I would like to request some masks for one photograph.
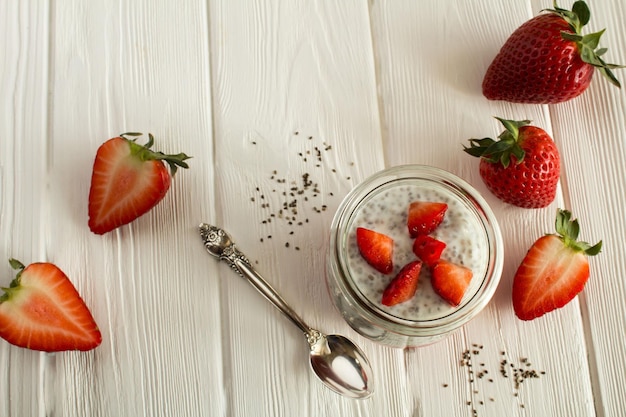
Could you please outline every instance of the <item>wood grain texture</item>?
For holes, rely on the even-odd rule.
[[[626,371],[626,345],[623,338],[614,336],[626,332],[626,315],[623,308],[626,294],[619,272],[625,265],[624,253],[621,242],[626,225],[621,209],[624,205],[624,185],[626,156],[624,145],[626,98],[623,91],[612,86],[597,73],[586,94],[568,103],[550,108],[555,136],[563,157],[565,179],[564,186],[566,203],[581,220],[581,237],[591,242],[603,241],[603,252],[591,261],[592,276],[584,292],[579,296],[592,377],[592,385],[597,415],[602,416],[620,415],[624,413],[623,399],[626,394],[626,386],[617,382]],[[626,63],[626,40],[618,28],[622,27],[626,14],[623,4],[608,5],[598,3],[593,5],[589,31],[597,31],[607,28],[600,45],[610,48],[606,58],[608,62]],[[624,82],[624,70],[616,70],[616,75]]]
[[[326,242],[332,214],[345,193],[365,176],[383,167],[367,7],[364,2],[272,2],[216,2],[211,4],[211,46],[215,53],[212,60],[215,111],[216,167],[220,174],[217,184],[219,204],[224,209],[217,221],[229,232],[268,280],[310,325],[327,332],[347,332],[347,327],[334,311],[326,292],[324,263]],[[362,405],[339,398],[315,380],[307,364],[307,347],[304,338],[247,284],[223,267],[222,295],[225,326],[229,330],[223,343],[229,354],[225,368],[231,378],[227,389],[228,415],[315,415],[319,409],[338,415],[353,415]],[[314,184],[310,187],[303,185],[303,174]],[[304,192],[292,195],[292,187]],[[293,391],[287,402],[284,395]]]
[[[7,261],[11,256],[27,263],[34,259],[39,261],[46,253],[46,248],[38,238],[45,226],[39,208],[47,204],[44,197],[46,184],[47,130],[48,41],[48,9],[39,2],[1,2],[0,7],[2,57],[0,61],[0,115],[2,122],[0,126],[0,242],[1,287],[7,286],[15,275]],[[41,382],[49,370],[47,357],[36,352],[13,348],[3,341],[0,347],[0,361],[3,371],[0,378],[0,416],[36,415],[41,408],[44,400]]]
[[[517,2],[313,1],[166,1],[36,2],[0,2],[0,230],[0,256],[53,261],[66,272],[91,309],[103,333],[103,345],[88,353],[43,354],[0,344],[0,416],[362,416],[472,416],[474,408],[478,416],[616,416],[624,414],[626,361],[625,260],[620,244],[624,230],[626,98],[598,76],[582,97],[556,106],[532,106],[486,101],[479,90],[484,72],[509,33],[551,3],[546,0]],[[493,207],[503,232],[506,256],[502,281],[491,303],[480,316],[444,341],[423,348],[399,350],[379,346],[352,331],[331,304],[324,281],[329,224],[343,196],[365,177],[383,168],[408,163],[428,164],[449,170],[473,184]],[[93,156],[101,142],[124,131],[153,132],[158,150],[191,154],[191,169],[179,171],[164,202],[142,218],[102,237],[87,229],[87,199]],[[350,337],[365,349],[374,367],[375,396],[365,401],[349,401],[327,390],[313,376],[307,364],[307,344],[297,329],[242,279],[207,255],[201,244],[196,226],[203,221],[224,227],[257,268],[311,326]],[[552,134],[563,157],[563,172],[556,202],[544,210],[523,210],[501,203],[487,191],[478,174],[478,161],[461,152],[468,138],[495,136],[502,130],[493,116],[532,120]],[[510,300],[513,274],[532,241],[552,228],[557,207],[570,208],[581,220],[583,239],[604,241],[604,252],[591,261],[592,277],[582,295],[560,311],[528,323],[515,319]],[[592,4],[591,31],[609,27],[603,38],[611,62],[626,63],[626,40],[619,32],[626,18],[624,4],[616,0]],[[547,372],[516,387],[510,370],[502,377],[502,363],[526,366]],[[12,272],[6,263],[0,286],[7,285]]]

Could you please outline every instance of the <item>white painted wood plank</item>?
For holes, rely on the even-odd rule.
[[[567,184],[564,188],[567,203],[581,220],[581,236],[591,242],[603,239],[603,252],[591,261],[591,277],[585,290],[580,297],[582,317],[587,327],[586,332],[593,378],[595,399],[598,416],[624,415],[626,408],[623,400],[626,396],[626,388],[622,382],[626,371],[626,316],[623,311],[626,292],[623,278],[626,267],[623,244],[623,236],[626,229],[625,208],[626,149],[624,139],[626,128],[626,96],[623,89],[617,89],[596,73],[589,89],[584,95],[568,103],[550,108],[555,132],[560,138],[560,148],[563,155]],[[598,3],[589,4],[592,12],[589,31],[607,29],[600,44],[610,49],[604,58],[609,62],[626,64],[626,40],[622,32],[623,23],[626,19],[626,10],[622,2]],[[626,71],[618,69],[615,73],[622,83],[626,83]]]
[[[18,2],[1,2],[0,7],[0,43],[2,51],[0,58],[0,169],[0,286],[7,287],[15,275],[7,261],[11,256],[26,263],[43,260],[45,249],[38,236],[44,227],[40,213],[46,182],[45,172],[48,142],[47,122],[48,44],[47,38],[49,10],[42,2]],[[46,377],[46,355],[13,347],[0,340],[0,367],[2,371],[0,379],[0,415],[7,416],[37,415],[41,405],[43,391],[39,380]]]
[[[103,334],[103,344],[91,353],[58,354],[50,378],[46,400],[55,401],[56,414],[68,416],[99,415],[124,416],[173,415],[203,415],[209,410],[223,410],[221,326],[218,283],[208,278],[215,273],[215,265],[202,262],[205,256],[196,229],[199,222],[215,216],[212,161],[213,155],[207,9],[204,2],[126,2],[110,1],[101,3],[67,2],[55,4],[51,45],[53,56],[51,91],[52,136],[45,198],[48,202],[42,210],[46,226],[42,236],[48,256],[66,270],[91,308]],[[107,139],[126,131],[152,132],[156,138],[155,149],[168,153],[185,152],[192,156],[189,170],[179,170],[170,191],[161,204],[136,222],[103,236],[92,235],[87,226],[87,200],[92,165],[97,147]]]
[[[344,399],[324,388],[312,375],[307,364],[307,345],[299,332],[252,289],[223,266],[222,284],[224,323],[229,332],[223,346],[231,355],[227,358],[229,415],[265,416],[324,415],[381,415],[385,402],[381,348],[364,341],[352,332],[332,307],[325,285],[325,254],[331,217],[342,196],[365,176],[383,167],[383,160],[367,2],[277,2],[235,2],[213,2],[210,11],[214,85],[216,156],[218,199],[223,210],[218,219],[267,278],[305,320],[324,331],[344,333],[360,342],[372,357],[381,392],[375,399],[360,403]],[[285,217],[293,215],[285,210],[282,220],[278,215],[283,203],[297,200],[297,219],[292,226]],[[308,174],[315,187],[303,187],[302,176]],[[295,197],[288,196],[292,186],[306,191]]]

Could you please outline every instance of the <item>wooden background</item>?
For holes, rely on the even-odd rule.
[[[48,354],[19,349],[0,340],[0,416],[473,416],[473,408],[478,416],[626,416],[626,314],[626,262],[624,257],[626,96],[597,75],[588,91],[577,99],[554,106],[520,105],[486,101],[479,88],[487,66],[513,29],[552,4],[547,0],[513,1],[293,1],[1,0],[0,9],[0,258],[53,262],[67,273],[93,312],[103,334],[103,344],[93,352]],[[408,163],[433,165],[454,172],[483,192],[496,214],[503,232],[506,254],[503,277],[493,301],[479,317],[443,342],[419,349],[396,350],[376,345],[354,333],[333,308],[325,286],[325,257],[330,221],[342,197],[359,181],[382,168]],[[191,168],[177,174],[170,193],[156,209],[132,224],[100,237],[87,228],[87,198],[95,149],[106,139],[128,130],[154,133],[159,151],[192,154]],[[341,398],[322,386],[309,371],[305,338],[249,285],[205,253],[196,230],[202,221],[224,226],[259,269],[306,321],[326,332],[347,334],[364,348],[374,366],[376,393],[370,400],[356,401]],[[488,193],[478,174],[478,161],[461,152],[468,138],[498,135],[501,130],[493,116],[530,120],[553,135],[563,158],[558,199],[547,209],[527,210],[505,205]],[[568,208],[581,220],[583,240],[604,242],[603,253],[591,261],[591,278],[584,292],[564,309],[528,323],[515,319],[510,300],[512,275],[533,240],[552,229],[556,207]],[[592,20],[587,32],[608,28],[602,41],[609,62],[626,63],[626,9],[622,0],[590,1]],[[284,219],[262,222],[282,207],[288,187],[301,186],[303,173],[318,185],[319,195],[309,190],[297,202],[303,226],[291,225]],[[545,373],[516,387],[514,378],[501,375],[501,361]],[[14,276],[7,262],[0,267],[2,287]],[[473,367],[461,366],[463,353],[469,349]],[[626,70],[615,70],[624,83]]]

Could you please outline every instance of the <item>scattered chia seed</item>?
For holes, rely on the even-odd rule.
[[[267,216],[260,221],[261,225],[269,227],[272,223],[271,219],[276,219],[278,223],[290,228],[285,234],[291,236],[296,235],[297,229],[309,223],[309,218],[301,218],[300,216],[311,211],[320,214],[328,210],[329,205],[322,201],[310,207],[309,202],[319,200],[325,193],[329,197],[336,197],[333,191],[323,193],[319,182],[314,179],[314,174],[320,172],[324,175],[325,154],[334,148],[324,140],[319,142],[312,136],[300,135],[300,131],[295,130],[292,138],[305,146],[304,149],[300,148],[296,153],[298,160],[302,163],[301,167],[303,174],[295,178],[279,173],[277,169],[271,170],[269,180],[275,185],[271,190],[273,197],[267,191],[263,192],[266,187],[256,186],[254,195],[250,197],[251,203],[259,204],[261,211]],[[292,244],[294,242],[286,242],[285,247],[300,250],[300,247]],[[266,242],[272,235],[267,235],[265,239],[261,238],[259,242]],[[337,168],[328,168],[330,172],[337,173]],[[350,167],[355,166],[354,162],[350,162]],[[278,231],[272,229],[273,232],[278,233]],[[301,142],[306,137],[307,141]],[[305,171],[311,168],[311,172]],[[351,176],[345,178],[351,180]]]
[[[472,415],[478,416],[475,405],[485,406],[485,399],[481,395],[480,389],[483,388],[481,380],[485,379],[490,383],[494,382],[493,378],[486,378],[490,373],[486,366],[486,361],[478,361],[477,355],[480,355],[483,349],[483,345],[472,344],[471,348],[464,350],[461,355],[459,365],[466,369],[467,380],[470,385],[470,394],[471,398],[466,402],[467,406],[471,408]],[[512,380],[513,386],[512,396],[517,399],[520,408],[526,408],[522,402],[519,393],[522,384],[529,379],[538,379],[541,375],[545,375],[545,371],[539,371],[532,369],[532,365],[527,357],[521,357],[518,364],[512,362],[507,356],[505,351],[500,352],[499,372],[502,378]],[[495,397],[488,397],[489,402],[495,402]],[[449,384],[443,384],[445,388]]]

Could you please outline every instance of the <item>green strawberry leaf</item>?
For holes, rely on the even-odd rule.
[[[607,48],[601,48],[596,50],[596,56],[600,57],[600,56],[605,54],[608,50]]]
[[[601,30],[601,31],[590,34],[584,35],[581,41],[585,46],[589,48],[595,52],[596,47],[597,48],[599,44],[600,38],[605,31],[605,29]]]
[[[480,157],[492,163],[499,163],[505,168],[509,167],[511,160],[511,156],[515,157],[516,163],[521,163],[525,156],[525,152],[521,147],[519,143],[519,130],[521,127],[529,124],[530,120],[517,121],[504,119],[496,117],[503,125],[505,129],[498,137],[498,142],[490,138],[476,139],[469,139],[470,145],[469,147],[464,146],[464,151],[474,157]]]
[[[605,30],[582,36],[582,28],[589,23],[591,15],[588,5],[582,0],[575,1],[571,11],[558,7],[556,0],[553,1],[553,9],[546,9],[542,10],[560,15],[569,25],[572,32],[562,31],[561,35],[563,39],[576,43],[581,55],[581,59],[585,62],[597,68],[601,73],[605,77],[614,85],[619,88],[622,86],[610,69],[624,68],[624,66],[616,64],[608,64],[599,58],[607,52],[607,48],[602,48],[597,50],[600,39]]]
[[[143,134],[141,133],[130,132],[119,135],[123,138],[127,140],[131,148],[131,153],[137,157],[142,161],[157,160],[163,161],[167,163],[170,169],[171,176],[173,177],[177,171],[179,167],[185,168],[189,168],[189,165],[184,161],[186,160],[192,158],[184,153],[182,153],[171,155],[160,152],[157,152],[150,149],[154,143],[154,137],[150,132],[148,135],[148,141],[144,146],[136,143],[137,138]],[[126,136],[136,137],[133,139],[126,138]]]
[[[580,0],[574,3],[572,8],[572,12],[576,14],[580,23],[581,28],[587,24],[590,20],[590,9],[584,1]]]
[[[570,211],[558,209],[555,224],[555,228],[558,236],[559,236],[566,246],[576,251],[584,252],[587,256],[594,256],[600,253],[602,245],[602,241],[600,241],[593,246],[586,242],[577,240],[580,230],[579,223],[577,219],[572,220],[572,215]]]

